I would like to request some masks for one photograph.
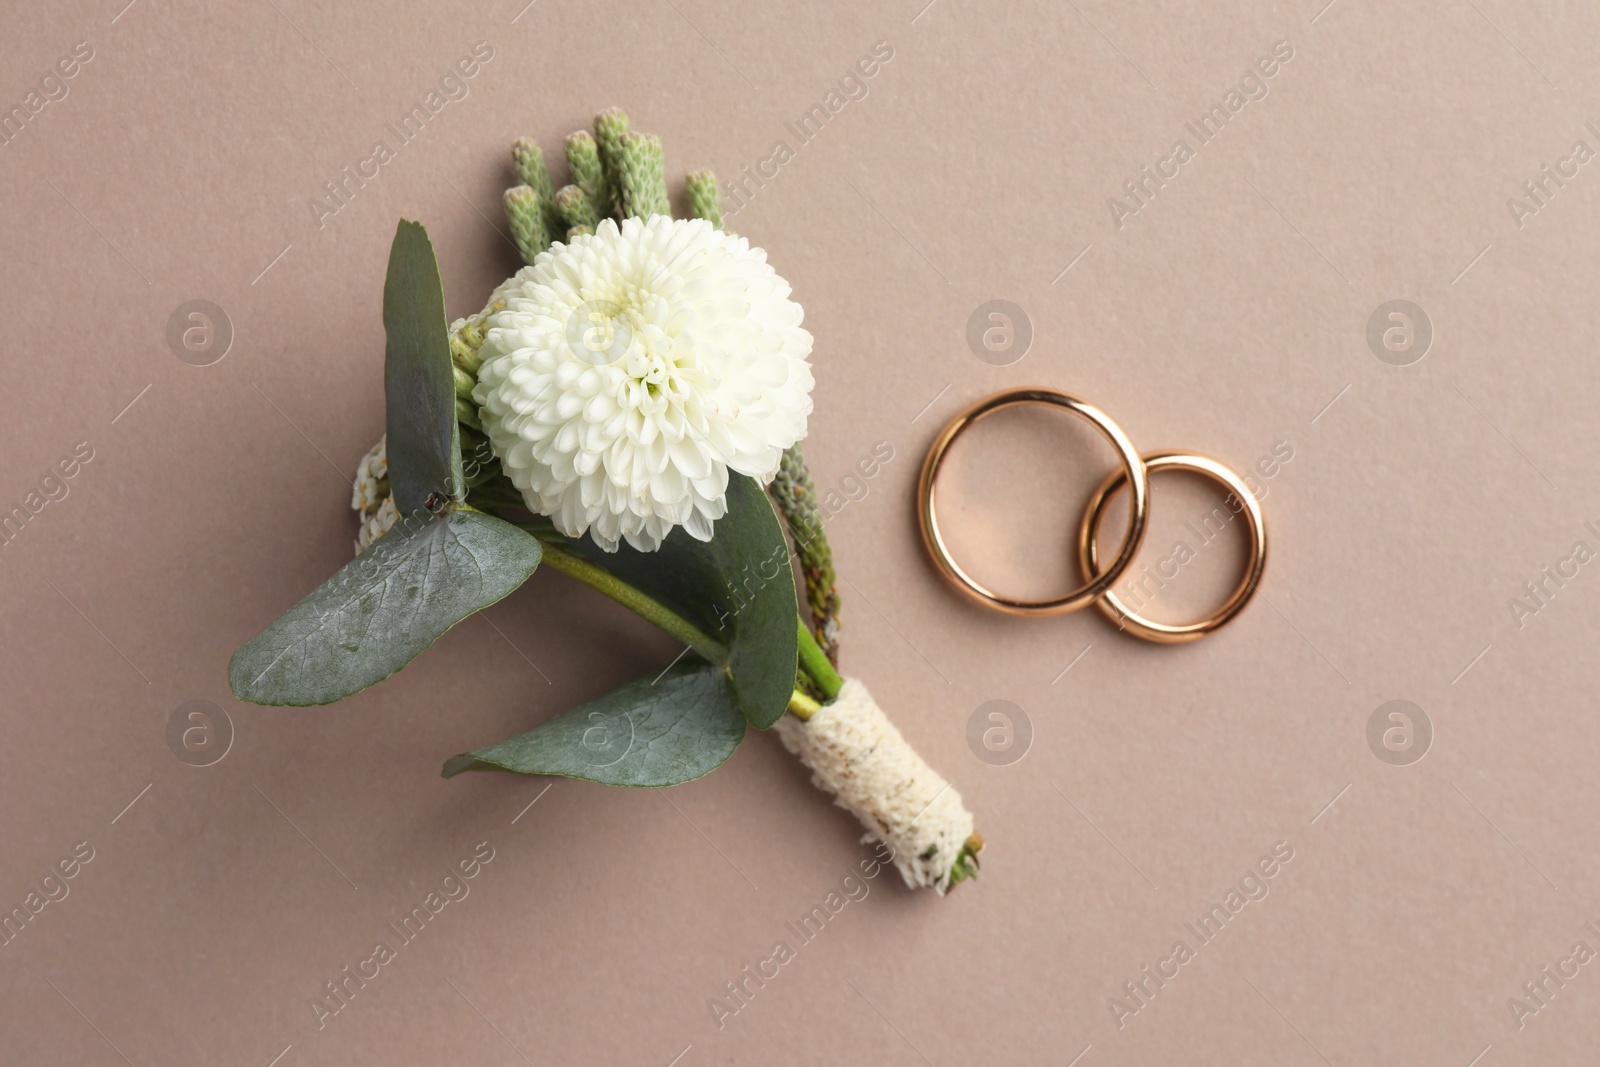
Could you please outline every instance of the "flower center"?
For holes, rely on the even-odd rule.
[[[637,326],[642,320],[635,305],[611,299],[598,298],[585,301],[576,308],[568,319],[566,337],[569,347],[581,359],[595,366],[608,366],[625,357],[630,350]]]
[[[659,414],[687,400],[691,391],[678,360],[681,352],[673,337],[660,324],[664,310],[658,297],[632,290],[588,299],[577,307],[568,322],[567,338],[570,348],[580,359],[604,370],[618,402],[648,415]]]

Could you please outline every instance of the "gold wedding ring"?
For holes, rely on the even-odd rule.
[[[1254,494],[1235,472],[1213,459],[1189,453],[1170,451],[1146,454],[1142,459],[1149,474],[1164,470],[1189,471],[1211,479],[1231,491],[1226,503],[1230,511],[1246,515],[1249,532],[1249,559],[1242,579],[1225,604],[1200,620],[1184,624],[1159,623],[1139,615],[1108,589],[1098,601],[1098,608],[1120,627],[1142,638],[1159,643],[1182,643],[1198,640],[1229,622],[1245,607],[1259,585],[1266,565],[1267,539],[1263,513]],[[1122,471],[1115,471],[1096,489],[1087,506],[1078,532],[1079,561],[1087,578],[1096,575],[1099,565],[1097,541],[1099,525],[1111,501],[1127,480]]]
[[[935,438],[921,468],[918,490],[918,521],[923,542],[941,574],[962,593],[981,604],[1012,615],[1049,616],[1072,612],[1092,601],[1123,630],[1150,641],[1170,644],[1194,641],[1222,627],[1242,611],[1260,584],[1267,559],[1267,537],[1263,513],[1253,492],[1235,472],[1215,460],[1191,453],[1166,451],[1140,456],[1122,430],[1103,411],[1078,397],[1054,389],[1035,387],[1002,391],[978,401],[954,417]],[[958,437],[978,421],[1006,408],[1032,404],[1060,407],[1089,421],[1117,450],[1122,465],[1101,483],[1091,496],[1077,532],[1079,562],[1085,579],[1084,585],[1058,598],[1026,600],[999,593],[980,583],[953,559],[941,530],[936,511],[936,480],[949,450]],[[1226,503],[1232,513],[1245,515],[1249,532],[1249,559],[1242,579],[1224,604],[1198,621],[1180,624],[1161,623],[1141,616],[1116,595],[1112,587],[1136,558],[1148,524],[1149,475],[1162,470],[1181,470],[1199,474],[1231,490]],[[1129,484],[1132,488],[1126,531],[1120,549],[1104,571],[1100,570],[1099,529],[1112,499]]]
[[[1132,561],[1141,545],[1148,518],[1148,484],[1145,465],[1127,436],[1103,411],[1078,397],[1053,389],[1036,387],[1000,391],[973,404],[949,422],[934,441],[924,461],[919,480],[919,528],[927,549],[943,576],[966,595],[984,605],[1009,614],[1049,617],[1074,611],[1104,595]],[[1132,502],[1122,548],[1103,574],[1088,574],[1086,583],[1063,596],[1041,600],[1025,600],[991,590],[967,573],[951,556],[937,519],[935,482],[950,447],[960,435],[981,419],[1007,408],[1032,404],[1060,407],[1087,420],[1113,445],[1122,461],[1119,484],[1132,484]]]

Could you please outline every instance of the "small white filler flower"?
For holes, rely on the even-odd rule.
[[[352,509],[360,513],[361,525],[355,547],[356,554],[361,554],[398,522],[399,513],[387,485],[386,435],[360,461],[352,489]]]
[[[505,307],[490,317],[473,397],[496,456],[532,511],[549,516],[563,535],[576,538],[588,531],[599,546],[613,552],[622,539],[640,551],[654,551],[674,526],[681,525],[696,539],[711,540],[714,521],[725,513],[729,470],[770,483],[784,450],[804,437],[812,406],[811,335],[801,327],[803,311],[761,250],[701,219],[677,220],[659,216],[602,221],[596,231],[552,246],[495,292]]]

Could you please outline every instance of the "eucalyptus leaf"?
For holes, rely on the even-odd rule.
[[[624,544],[614,553],[603,552],[586,537],[571,544],[573,551],[654,598],[730,648],[727,667],[735,700],[751,724],[765,730],[785,712],[793,689],[797,658],[798,601],[783,527],[763,488],[750,477],[730,474],[726,514],[716,521],[711,542],[696,541],[681,526],[673,530],[654,553],[641,553]]]
[[[330,703],[368,687],[399,670],[463,618],[500,600],[524,582],[537,566],[543,550],[536,539],[503,520],[472,510],[452,510],[437,516],[422,510],[396,524],[389,532],[234,653],[228,674],[235,697],[258,704],[304,706]]]
[[[388,476],[397,508],[404,515],[465,498],[448,325],[439,268],[426,229],[419,223],[402,219],[392,245],[384,294],[383,314],[387,340],[385,367],[386,419]]]
[[[701,663],[685,663],[672,667],[656,678],[635,681],[559,715],[518,736],[448,760],[441,771],[446,778],[470,770],[502,769],[523,773],[567,776],[609,785],[647,787],[675,785],[701,777],[723,763],[743,740],[747,724],[722,669]]]

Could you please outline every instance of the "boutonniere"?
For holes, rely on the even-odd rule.
[[[504,194],[508,224],[526,266],[498,287],[478,313],[448,322],[437,263],[422,225],[401,221],[391,251],[384,297],[386,435],[360,463],[351,500],[361,517],[356,557],[236,652],[230,667],[231,688],[242,701],[297,706],[328,704],[388,678],[458,622],[510,594],[540,566],[552,567],[626,606],[684,644],[671,664],[641,664],[642,677],[507,739],[446,760],[443,775],[494,769],[628,786],[670,786],[701,777],[725,761],[753,727],[773,730],[893,859],[907,885],[945,890],[976,873],[980,839],[958,792],[917,755],[860,682],[837,672],[839,604],[832,555],[801,448],[812,409],[812,343],[789,285],[748,241],[724,230],[715,177],[700,171],[685,182],[691,218],[672,219],[660,145],[614,108],[564,142],[571,182],[557,190],[537,144],[524,137],[511,150],[519,183]],[[794,566],[807,601],[803,617]]]

